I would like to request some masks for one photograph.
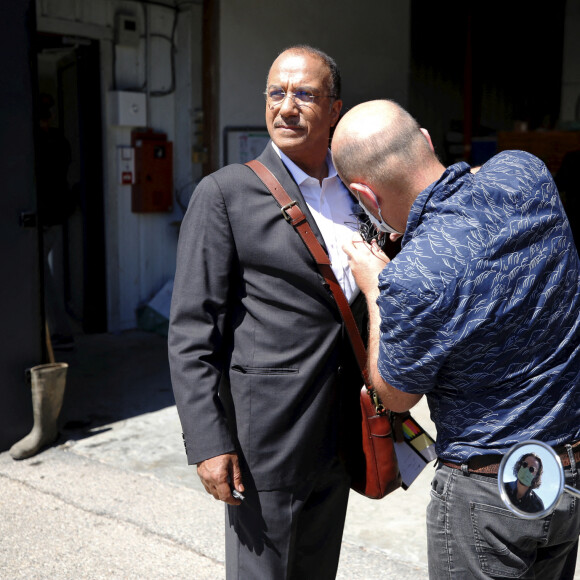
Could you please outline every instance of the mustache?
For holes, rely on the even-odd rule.
[[[274,128],[287,127],[293,127],[302,129],[305,127],[299,122],[301,121],[287,121],[279,120],[274,122]]]

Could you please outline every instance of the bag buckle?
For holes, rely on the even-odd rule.
[[[281,212],[287,222],[291,222],[292,220],[291,216],[286,212],[294,206],[298,203],[294,200],[287,204],[282,207],[281,208]]]
[[[372,389],[368,389],[369,393],[370,396],[377,413],[378,415],[385,413],[386,410],[379,397],[375,389],[371,388]]]

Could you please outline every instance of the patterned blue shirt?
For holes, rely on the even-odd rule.
[[[556,445],[580,439],[580,274],[578,254],[554,181],[545,165],[538,158],[520,151],[508,151],[495,156],[473,175],[465,163],[455,164],[418,196],[412,207],[399,255],[379,275],[381,324],[379,372],[388,383],[405,392],[426,394],[437,433],[436,451],[440,457],[457,462],[477,454],[504,453],[514,443],[532,438]]]

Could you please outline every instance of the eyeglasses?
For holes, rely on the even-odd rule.
[[[274,106],[280,105],[288,95],[298,106],[305,104],[313,103],[316,98],[325,97],[335,98],[335,95],[318,95],[306,90],[300,90],[293,92],[289,91],[287,92],[281,89],[271,89],[264,92],[265,98],[268,103]]]
[[[522,461],[522,467],[525,468],[523,469],[528,468],[530,472],[531,473],[533,474],[536,470],[537,469],[533,466],[528,466],[528,464],[525,460],[523,463]]]

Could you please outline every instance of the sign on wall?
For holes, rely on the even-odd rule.
[[[262,153],[270,138],[266,127],[254,126],[248,126],[236,127],[230,126],[224,128],[224,153],[223,157],[225,166],[231,163],[244,163],[256,158]]]

